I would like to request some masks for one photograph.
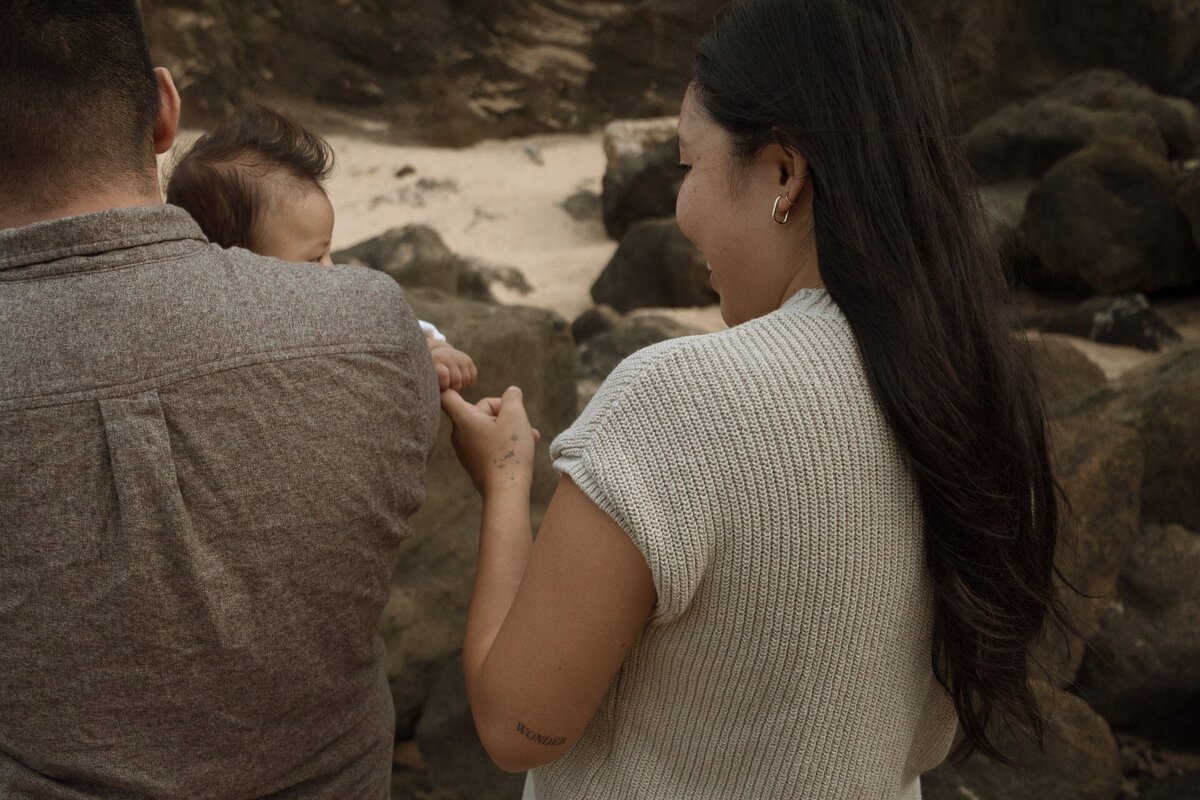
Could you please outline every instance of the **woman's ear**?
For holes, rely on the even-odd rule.
[[[790,147],[783,147],[786,157],[781,169],[785,193],[792,204],[796,204],[805,188],[809,183],[810,169],[806,157]]]

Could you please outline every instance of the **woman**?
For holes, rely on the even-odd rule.
[[[469,696],[482,741],[502,768],[530,770],[537,800],[572,798],[919,798],[919,775],[946,758],[958,725],[964,747],[1002,758],[988,735],[988,720],[1000,717],[1040,737],[1043,722],[1029,686],[1028,652],[1054,610],[1051,577],[1056,535],[1056,487],[1048,464],[1041,403],[1002,314],[1005,290],[996,257],[983,240],[980,210],[951,141],[933,71],[898,0],[743,0],[698,44],[695,80],[683,103],[679,128],[684,181],[677,206],[680,227],[707,257],[729,331],[668,342],[637,353],[614,371],[579,420],[551,446],[562,480],[533,546],[527,504],[535,437],[516,389],[472,407],[452,392],[444,395],[461,458],[484,497],[480,558],[464,650]]]

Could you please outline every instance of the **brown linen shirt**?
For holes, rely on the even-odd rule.
[[[0,797],[25,799],[164,798],[383,800],[389,791],[394,716],[376,626],[386,599],[396,549],[424,495],[424,468],[438,424],[436,378],[418,323],[391,279],[366,269],[291,264],[210,245],[187,213],[170,206],[127,208],[0,231]]]

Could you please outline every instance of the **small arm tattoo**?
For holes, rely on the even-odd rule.
[[[537,733],[529,729],[518,721],[516,731],[530,741],[542,745],[550,747],[555,747],[560,746],[566,743],[567,737],[548,737]]]

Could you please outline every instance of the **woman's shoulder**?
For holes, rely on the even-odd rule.
[[[785,375],[791,389],[800,391],[805,383],[826,383],[833,373],[853,372],[859,363],[856,345],[845,319],[838,313],[808,314],[806,309],[785,306],[781,310],[727,330],[672,339],[645,348],[624,359],[602,384],[580,421],[595,423],[607,417],[632,413],[669,419],[705,407],[731,407],[760,387],[774,385]]]
[[[775,312],[723,331],[668,340],[645,348],[627,358],[612,374],[610,380],[630,388],[646,382],[655,383],[667,375],[684,383],[698,386],[738,384],[738,378],[754,379],[758,373],[774,373],[786,365],[804,364],[808,366],[841,364],[846,358],[858,362],[857,348],[849,324],[826,294],[822,293],[817,304],[802,301],[787,304]]]

